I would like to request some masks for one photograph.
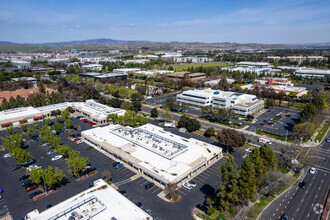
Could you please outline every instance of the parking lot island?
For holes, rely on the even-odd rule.
[[[111,218],[112,219],[127,219],[152,220],[152,217],[109,185],[104,180],[100,179],[94,182],[94,186],[40,213],[37,209],[27,214],[25,218],[27,220],[42,220],[47,219],[51,220],[70,219],[87,219],[102,220]]]
[[[209,166],[222,157],[222,149],[214,145],[203,142],[193,138],[187,139],[166,131],[162,128],[151,124],[147,124],[137,128],[126,127],[118,125],[111,125],[104,127],[98,127],[82,132],[83,139],[89,144],[110,154],[119,160],[124,162],[138,173],[146,177],[164,189],[167,183],[176,183],[180,187],[185,180],[192,178],[197,175],[199,170]]]

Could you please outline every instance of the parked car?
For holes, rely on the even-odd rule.
[[[97,124],[93,122],[92,124],[91,122],[91,126],[95,125]]]
[[[328,138],[327,137],[326,142],[330,142],[330,138]]]
[[[311,167],[309,171],[311,174],[315,174],[316,172],[316,168],[312,167],[312,169]]]
[[[74,141],[75,142],[76,142],[82,139],[78,138],[75,138]]]
[[[141,208],[142,204],[141,202],[137,202],[136,204],[139,208],[140,206]]]
[[[33,164],[35,165],[31,165],[28,167],[27,168],[28,171],[31,171],[35,169],[42,168],[42,166],[40,166]]]
[[[124,166],[122,163],[120,163],[115,166],[116,169],[120,168]]]
[[[23,187],[27,187],[29,183],[30,184],[32,185],[32,181],[30,179],[26,179],[26,180],[21,181],[21,184]]]
[[[305,189],[307,184],[305,183],[307,182],[303,181],[299,183],[299,187],[303,189]]]
[[[3,194],[3,190],[1,188],[0,190],[0,194]]]
[[[288,214],[284,214],[281,216],[281,220],[290,220],[290,216]]]
[[[80,144],[84,142],[81,140],[80,140],[76,142],[76,144]]]
[[[120,192],[123,196],[124,195],[126,194],[126,190],[119,190],[119,194]]]
[[[25,175],[23,175],[18,178],[19,181],[22,181],[27,179],[31,176],[27,174]]]
[[[83,120],[81,121],[86,123],[88,120],[89,119],[81,119]]]
[[[57,152],[55,149],[50,149],[47,153],[47,154],[51,154]]]
[[[88,122],[86,123],[88,124],[92,124],[94,122],[90,121]]]
[[[18,164],[16,166],[15,164],[12,168],[11,166],[11,171],[14,171],[20,169],[22,166]]]
[[[120,164],[120,162],[114,162],[113,165],[114,168],[117,164]]]
[[[151,210],[152,209],[146,209],[145,212],[150,215],[152,213]]]
[[[191,190],[193,188],[188,182],[184,182],[182,185],[182,187],[187,188],[185,189]]]
[[[46,207],[46,209],[48,209],[52,207],[51,203],[50,205],[49,203]]]
[[[43,192],[41,191],[35,191],[37,192],[34,192],[31,194],[30,195],[31,200],[33,198],[37,195],[41,194]]]
[[[0,200],[4,199],[3,198],[2,194],[1,196],[0,194]]]
[[[31,159],[27,161],[22,165],[25,167],[29,166],[37,161],[35,159]]]
[[[11,157],[10,153],[5,154],[3,157],[6,158],[10,158]]]
[[[39,187],[35,184],[33,185],[32,185],[26,188],[26,192],[28,192],[36,189]]]
[[[151,183],[147,183],[145,186],[145,189],[148,190],[154,186],[156,184],[149,182]]]
[[[45,147],[47,147],[51,145],[48,143],[44,143],[40,146]]]
[[[55,161],[61,159],[63,156],[64,155],[57,155],[55,156],[50,160]]]
[[[189,183],[192,187],[196,187],[196,183],[192,181],[188,181],[188,185]]]

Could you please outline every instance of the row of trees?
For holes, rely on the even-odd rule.
[[[6,137],[2,142],[3,147],[7,150],[8,150],[10,154],[16,161],[16,162],[21,163],[21,164],[26,162],[27,160],[32,159],[32,155],[21,148],[22,142],[22,135],[18,133],[14,133]]]
[[[32,106],[36,107],[45,105],[59,103],[64,101],[65,99],[62,94],[53,92],[49,93],[44,94],[30,94],[26,99],[20,96],[15,97],[17,98],[11,97],[10,97],[9,101],[4,98],[0,107],[0,110],[4,110],[14,108],[21,107]]]
[[[262,177],[267,174],[271,170],[276,169],[277,165],[277,160],[276,155],[268,145],[264,145],[259,148],[255,148],[245,159],[241,167],[237,168],[236,164],[232,158],[229,158],[218,170],[218,175],[221,180],[219,185],[219,189],[215,203],[219,209],[224,210],[233,210],[235,206],[246,203],[250,200],[254,201],[257,192],[260,188],[262,184]]]
[[[146,117],[139,113],[135,111],[127,110],[123,116],[119,116],[116,114],[112,114],[108,115],[108,120],[110,120],[115,124],[119,124],[125,126],[130,126],[137,127],[143,125],[147,123],[147,121]]]
[[[229,109],[223,108],[216,108],[209,105],[210,106],[205,106],[201,108],[201,112],[204,117],[212,121],[228,121],[229,119],[237,117],[235,113],[232,109],[228,108]]]
[[[31,170],[26,172],[31,176],[29,177],[33,183],[39,184],[43,184],[50,188],[55,188],[66,176],[60,168],[56,167],[48,166],[48,168],[44,169],[40,168]],[[47,189],[48,188],[44,189],[47,190]]]

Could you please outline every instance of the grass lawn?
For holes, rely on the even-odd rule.
[[[320,142],[326,133],[330,126],[330,121],[328,121],[321,129],[316,137],[314,141],[318,141]]]
[[[254,133],[261,135],[265,135],[272,138],[283,141],[286,141],[286,137],[284,136],[279,135],[270,133],[265,131],[263,131],[259,129]],[[301,143],[300,139],[294,140],[296,139],[290,138],[288,136],[287,141],[287,142],[292,143],[298,143],[299,145],[300,141]],[[302,142],[305,143],[310,139],[308,138],[304,138]]]
[[[183,71],[188,69],[186,68],[193,67],[201,67],[199,66],[208,67],[225,67],[230,65],[223,63],[188,63],[190,64],[174,65],[169,65],[172,66],[175,71]]]

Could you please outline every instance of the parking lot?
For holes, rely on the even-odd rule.
[[[154,219],[191,219],[192,210],[198,204],[202,204],[205,200],[205,198],[215,193],[218,186],[219,180],[217,176],[217,169],[226,159],[221,159],[202,173],[192,180],[198,185],[190,190],[183,188],[179,189],[178,194],[183,198],[174,204],[163,201],[157,195],[163,190],[156,186],[148,190],[143,187],[149,182],[142,177],[132,180],[131,179],[136,173],[125,167],[115,169],[113,166],[114,161],[106,155],[85,143],[77,144],[68,138],[73,133],[80,133],[76,131],[60,135],[62,143],[67,145],[74,150],[80,151],[80,155],[84,157],[89,157],[91,166],[96,168],[97,174],[80,181],[76,182],[66,164],[65,158],[54,161],[50,160],[57,153],[47,154],[49,147],[40,147],[42,141],[36,142],[30,140],[23,134],[23,138],[27,139],[29,147],[26,150],[31,153],[34,159],[36,159],[36,164],[46,168],[50,165],[59,167],[64,171],[68,178],[68,183],[58,189],[58,191],[35,201],[29,198],[29,194],[34,191],[27,193],[18,180],[18,177],[25,174],[25,167],[14,171],[10,171],[11,167],[16,164],[13,158],[2,158],[7,151],[0,152],[0,175],[6,177],[5,181],[0,181],[0,188],[4,190],[4,199],[0,202],[1,207],[7,205],[14,219],[25,216],[25,214],[36,209],[43,212],[48,204],[55,205],[80,192],[87,189],[95,180],[102,177],[102,172],[107,170],[111,172],[113,183],[121,189],[127,190],[125,196],[134,203],[142,202],[142,210],[151,209]],[[218,143],[214,140],[192,133],[183,133],[179,132],[174,129],[168,128],[166,130],[187,138],[191,137],[214,144]],[[243,149],[237,149],[233,154],[236,163],[240,166],[246,153]],[[73,118],[73,125],[80,125],[83,131],[92,127],[88,124]],[[10,135],[5,131],[0,131],[1,141],[4,137]],[[21,132],[19,128],[15,128],[16,131]]]
[[[257,122],[253,124],[249,124],[249,128],[245,130],[253,131],[256,129],[261,129],[266,131],[284,136],[287,134],[288,136],[292,136],[293,134],[293,126],[299,122],[299,111],[295,110],[282,108],[275,107],[268,110],[262,114],[257,117]],[[268,125],[263,121],[268,121],[275,118],[277,114],[281,113],[282,111],[283,115],[280,120],[279,120],[272,125]]]

